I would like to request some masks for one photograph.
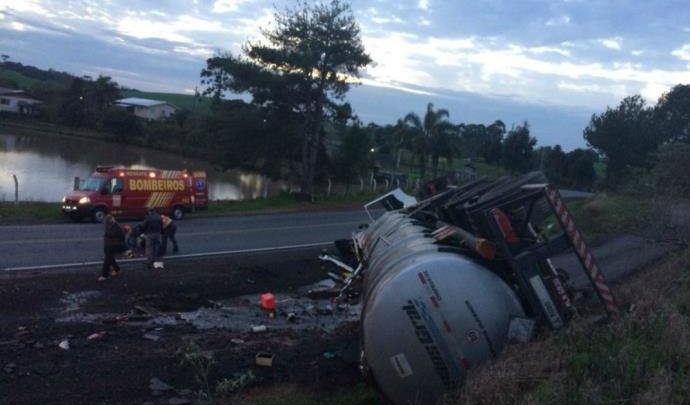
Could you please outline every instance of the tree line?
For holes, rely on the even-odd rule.
[[[43,119],[68,127],[94,129],[110,134],[114,141],[149,146],[207,159],[221,169],[238,168],[258,172],[273,178],[300,178],[304,196],[313,197],[315,184],[328,178],[338,179],[349,184],[359,177],[365,177],[376,167],[396,171],[406,171],[423,180],[461,167],[467,162],[501,167],[505,173],[521,173],[531,170],[543,170],[552,182],[560,186],[592,189],[596,178],[595,165],[605,166],[605,186],[614,187],[636,170],[659,173],[660,153],[677,153],[678,144],[687,144],[690,133],[690,88],[681,84],[664,96],[655,107],[647,107],[640,96],[627,97],[618,107],[593,116],[582,134],[591,148],[565,152],[559,145],[538,147],[527,122],[509,126],[500,120],[485,124],[451,122],[449,111],[429,103],[423,115],[411,112],[390,125],[365,124],[360,121],[344,97],[371,60],[361,41],[359,27],[348,4],[338,0],[331,0],[326,3],[311,4],[301,3],[294,9],[276,10],[273,28],[262,30],[263,40],[246,42],[238,54],[220,53],[208,59],[200,74],[205,96],[212,99],[210,114],[200,114],[181,109],[169,121],[145,122],[114,105],[122,89],[107,76],[66,78],[64,72],[44,71],[5,60],[1,66],[20,71],[28,77],[56,84],[49,86],[33,86],[29,92],[43,101]],[[233,98],[238,93],[252,95],[249,102]],[[677,181],[672,175],[663,180],[657,175],[657,183]],[[689,153],[681,154],[673,159],[681,162]]]

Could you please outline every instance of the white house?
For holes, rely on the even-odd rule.
[[[23,90],[19,90],[0,87],[0,111],[4,112],[4,111],[23,114],[32,114],[36,111],[36,107],[42,102],[28,96]]]
[[[121,99],[116,101],[116,105],[124,108],[139,117],[150,120],[163,120],[172,116],[178,109],[178,107],[174,105],[164,101],[141,98],[133,97]]]

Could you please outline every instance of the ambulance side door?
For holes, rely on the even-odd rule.
[[[146,205],[152,192],[142,189],[144,188],[141,182],[142,178],[129,178],[127,182],[126,190],[127,198],[126,208],[129,216],[136,218],[143,218],[146,213],[147,209]]]
[[[111,196],[111,211],[113,215],[120,216],[128,214],[125,207],[127,206],[126,199],[124,191],[124,179],[117,177],[113,177],[108,181],[109,187],[109,192]]]

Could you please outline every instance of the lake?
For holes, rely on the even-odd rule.
[[[10,130],[0,128],[0,201],[14,201],[14,183],[11,175],[16,173],[19,183],[19,199],[23,201],[38,201],[55,202],[60,201],[65,194],[73,188],[74,177],[84,178],[91,174],[96,166],[104,164],[147,169],[154,168],[168,170],[206,170],[209,183],[209,197],[213,200],[234,200],[258,198],[264,195],[275,195],[288,188],[284,182],[273,182],[261,175],[235,170],[220,172],[214,169],[210,163],[202,160],[186,158],[170,153],[139,147],[88,139],[43,133],[17,134]]]

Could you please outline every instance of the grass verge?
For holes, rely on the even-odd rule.
[[[373,199],[374,194],[356,194],[344,196],[319,197],[316,202],[312,203],[298,200],[290,194],[284,193],[277,196],[261,199],[233,201],[214,201],[210,202],[208,209],[187,214],[187,218],[193,218],[248,214],[307,211],[331,210],[340,209],[360,209],[364,203]],[[0,202],[0,224],[54,223],[66,222],[70,221],[60,212],[60,202],[20,202],[16,204],[9,202]]]

